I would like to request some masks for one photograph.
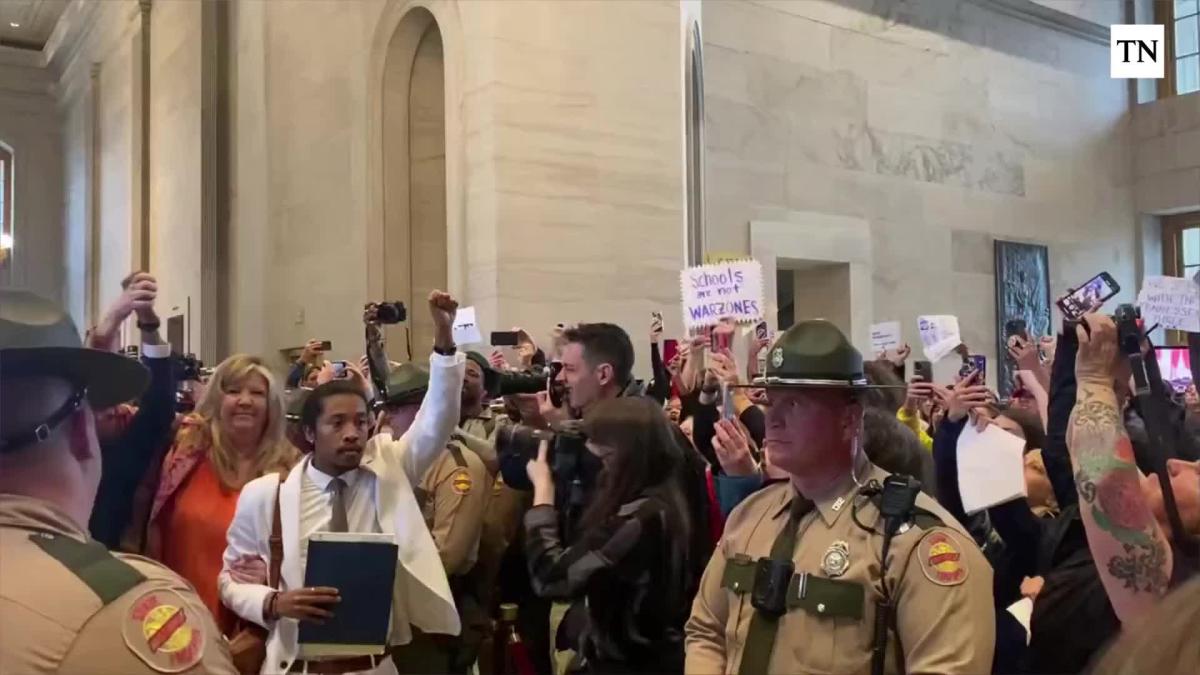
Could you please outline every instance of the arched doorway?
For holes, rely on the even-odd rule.
[[[383,281],[387,300],[403,300],[409,308],[410,350],[404,349],[403,332],[395,328],[389,336],[389,353],[394,357],[421,358],[433,338],[433,327],[424,303],[430,289],[448,287],[446,156],[445,75],[442,36],[435,18],[427,9],[417,7],[406,13],[389,41],[384,67],[382,100],[383,184]]]

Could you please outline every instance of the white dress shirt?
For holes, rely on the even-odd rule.
[[[336,478],[317,469],[308,456],[302,483],[300,501],[300,529],[302,566],[306,562],[308,542],[314,532],[329,530],[332,517],[332,481]],[[347,519],[347,531],[358,533],[381,533],[374,497],[377,477],[367,469],[359,468],[337,476],[344,481],[343,496]]]

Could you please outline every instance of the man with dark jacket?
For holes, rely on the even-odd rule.
[[[539,406],[535,417],[522,420],[526,425],[553,428],[573,418],[580,418],[596,403],[611,398],[642,395],[632,375],[635,356],[629,335],[619,326],[607,323],[585,323],[564,330],[560,359],[563,366],[557,377],[565,392],[563,405],[557,408],[546,391],[538,394]],[[712,553],[714,544],[709,535],[709,507],[705,474],[706,461],[676,427],[676,441],[683,448],[686,465],[680,468],[682,487],[689,504],[693,535],[689,564],[694,578],[688,590],[695,591],[701,573]],[[515,488],[529,489],[525,466],[530,458],[521,456],[500,456],[501,471],[505,483]],[[572,634],[581,628],[576,621],[584,612],[569,611],[560,626],[560,644],[569,645],[579,644]],[[539,637],[521,633],[534,647],[535,659],[540,657]],[[531,612],[527,603],[520,605],[523,613]],[[571,517],[569,512],[563,520],[569,525]],[[530,624],[521,621],[522,629]]]
[[[89,334],[89,346],[108,351],[116,351],[120,327],[130,315],[136,314],[141,340],[141,360],[151,374],[150,383],[137,402],[136,413],[123,404],[96,413],[97,432],[101,443],[102,477],[89,523],[90,535],[110,549],[115,549],[131,517],[133,496],[148,468],[157,466],[167,445],[174,421],[176,380],[170,346],[163,341],[159,332],[161,322],[154,309],[157,292],[156,280],[149,274],[138,272],[122,281],[122,293],[105,314],[102,320]]]

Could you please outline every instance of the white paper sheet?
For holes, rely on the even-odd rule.
[[[957,455],[959,490],[965,512],[969,514],[1027,495],[1024,477],[1024,440],[994,425],[988,425],[981,434],[969,422],[964,428],[958,440],[956,451]]]
[[[1165,328],[1200,333],[1200,284],[1192,279],[1162,276],[1147,276],[1138,297],[1138,304],[1147,326],[1158,324]]]
[[[1008,607],[1007,611],[1016,618],[1025,630],[1027,645],[1029,641],[1031,621],[1031,617],[1033,606],[1033,601],[1029,598],[1023,598]]]
[[[452,328],[453,337],[457,345],[468,345],[479,344],[483,342],[482,336],[476,320],[476,308],[472,307],[460,307],[457,311]]]
[[[871,356],[877,355],[890,349],[898,349],[902,343],[901,327],[899,321],[890,321],[873,324],[871,326],[871,338],[872,352]]]
[[[921,336],[924,354],[929,361],[936,362],[948,355],[962,343],[957,317],[950,315],[924,315],[918,317],[918,328]]]

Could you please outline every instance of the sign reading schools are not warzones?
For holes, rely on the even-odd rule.
[[[753,260],[740,260],[692,267],[682,270],[680,277],[684,324],[689,330],[717,324],[723,318],[728,317],[739,323],[756,322],[763,318],[762,268],[760,262]]]

